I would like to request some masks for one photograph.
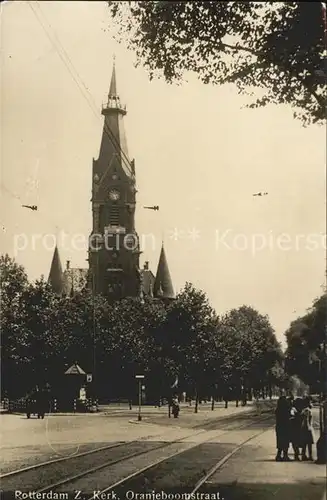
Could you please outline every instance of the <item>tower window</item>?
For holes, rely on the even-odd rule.
[[[119,211],[119,207],[114,205],[112,205],[109,210],[109,224],[112,225],[119,225],[120,216]]]

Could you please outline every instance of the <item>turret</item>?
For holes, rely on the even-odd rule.
[[[169,299],[174,299],[175,295],[170,274],[167,260],[163,244],[162,246],[154,285],[154,295],[156,298]]]
[[[61,262],[58,249],[56,245],[54,252],[51,264],[50,271],[48,279],[48,282],[52,288],[52,289],[56,294],[61,295],[65,292],[64,277]]]

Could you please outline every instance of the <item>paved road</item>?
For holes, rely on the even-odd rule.
[[[192,427],[201,425],[216,419],[230,415],[246,413],[252,408],[237,408],[233,406],[227,410],[218,407],[213,413],[208,409],[201,409],[197,415],[190,410],[183,410],[179,419],[168,419],[166,408],[145,410],[143,414],[144,420],[137,422],[137,411],[123,410],[123,414],[114,412],[110,410],[96,414],[66,415],[51,415],[42,420],[35,418],[27,419],[25,415],[16,415],[4,414],[0,415],[1,435],[1,464],[0,468],[2,472],[18,468],[24,465],[52,459],[61,456],[66,456],[120,441],[129,441],[137,439],[144,439],[152,435],[158,440],[169,439],[179,433],[183,435]]]
[[[1,415],[2,440],[1,438],[2,473],[28,465],[100,447],[112,443],[144,440],[146,446],[162,442],[178,440],[191,436],[186,442],[196,444],[195,434],[211,420],[211,425],[208,435],[210,442],[164,463],[147,475],[142,476],[142,483],[135,482],[132,487],[144,491],[144,481],[150,483],[150,488],[168,493],[190,492],[195,483],[219,461],[232,451],[250,435],[248,430],[238,430],[237,421],[230,432],[220,434],[215,438],[215,431],[226,425],[226,420],[220,418],[229,414],[234,422],[237,414],[242,422],[251,420],[249,409],[231,407],[226,413],[222,407],[214,412],[204,409],[196,415],[186,409],[183,413],[183,418],[170,420],[153,409],[144,414],[145,420],[139,423],[135,419],[117,414],[103,414],[76,416],[50,416],[43,420],[29,419],[20,415]],[[273,428],[273,419],[264,424],[257,422],[254,427],[255,431],[263,432],[232,455],[209,479],[201,488],[200,492],[215,493],[217,500],[268,500],[277,498],[281,500],[299,499],[322,500],[325,482],[325,467],[309,463],[278,463],[274,462],[275,450],[275,436]],[[130,465],[126,462],[124,470],[119,463],[116,470],[117,477],[127,471],[146,463],[151,459],[146,454],[142,459],[132,460]],[[110,469],[109,476],[105,469],[96,476],[96,484],[102,487],[106,486],[114,470]],[[194,437],[189,426],[194,426]]]

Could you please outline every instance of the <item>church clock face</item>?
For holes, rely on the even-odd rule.
[[[120,195],[119,191],[115,190],[111,190],[109,193],[109,197],[112,201],[116,201],[120,199]]]

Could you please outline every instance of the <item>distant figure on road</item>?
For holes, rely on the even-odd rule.
[[[289,402],[286,398],[286,396],[280,396],[275,413],[276,419],[276,438],[277,442],[276,444],[277,450],[276,461],[289,461],[290,459],[288,455],[288,452],[290,440],[290,406]]]
[[[229,408],[228,407],[228,403],[231,399],[231,395],[232,389],[231,387],[225,387],[223,397],[223,399],[225,403],[225,409]]]
[[[302,420],[302,460],[305,461],[310,460],[308,461],[313,461],[312,450],[312,446],[314,442],[314,437],[313,420],[310,401],[310,397],[306,397],[303,401]],[[308,450],[308,457],[306,454],[306,450]]]
[[[179,401],[177,396],[174,396],[172,400],[172,411],[174,418],[178,418],[178,417],[180,410]]]

